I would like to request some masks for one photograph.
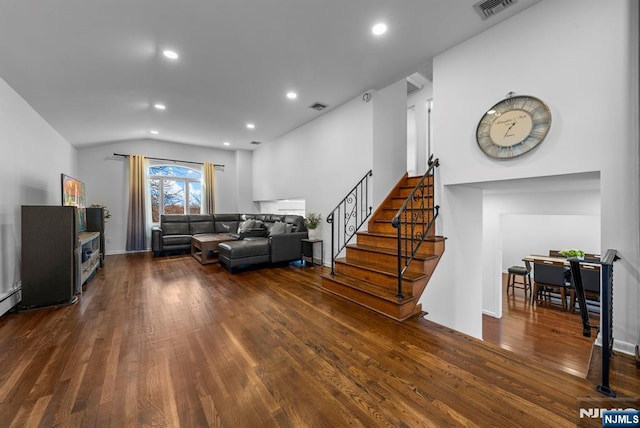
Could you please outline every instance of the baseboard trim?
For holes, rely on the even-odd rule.
[[[7,312],[17,305],[21,300],[21,289],[13,290],[2,298],[2,301],[0,301],[0,316],[4,315]]]
[[[633,356],[635,357],[636,353],[636,346],[637,345],[626,342],[621,341],[614,338],[613,349],[615,351]]]
[[[487,315],[492,317],[495,318],[502,318],[496,314],[498,313],[494,313],[496,312],[486,310],[482,310],[483,315]]]

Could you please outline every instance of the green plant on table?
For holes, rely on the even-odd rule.
[[[582,259],[585,255],[584,251],[575,249],[564,249],[566,250],[561,250],[560,253],[563,257],[568,258],[573,258],[577,257]]]
[[[305,226],[309,229],[316,229],[322,220],[321,214],[317,213],[309,213],[307,217],[304,220]]]

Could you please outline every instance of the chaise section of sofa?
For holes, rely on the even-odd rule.
[[[240,266],[248,266],[263,263],[279,263],[302,259],[302,239],[309,237],[304,223],[304,219],[300,216],[290,215],[285,216],[279,215],[258,215],[252,218],[266,225],[267,236],[261,237],[246,237],[241,240],[221,243],[218,247],[220,264],[232,272]]]

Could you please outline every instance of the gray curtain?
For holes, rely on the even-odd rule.
[[[145,207],[146,203],[145,180],[145,172],[146,160],[144,156],[138,155],[129,155],[128,159],[129,173],[129,203],[126,250],[129,251],[139,251],[146,250],[146,222]]]
[[[204,184],[203,182],[204,192],[203,213],[210,214],[215,214],[215,191],[216,175],[215,164],[206,162],[204,164]]]

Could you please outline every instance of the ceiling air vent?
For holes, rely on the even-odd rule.
[[[263,143],[256,141],[252,141],[251,144],[254,145],[259,145]]]
[[[315,103],[309,106],[311,108],[315,110],[320,111],[328,107],[327,105],[319,102],[315,102]]]
[[[479,13],[483,20],[485,20],[495,14],[516,3],[518,0],[486,0],[477,3],[473,6],[475,10]]]

